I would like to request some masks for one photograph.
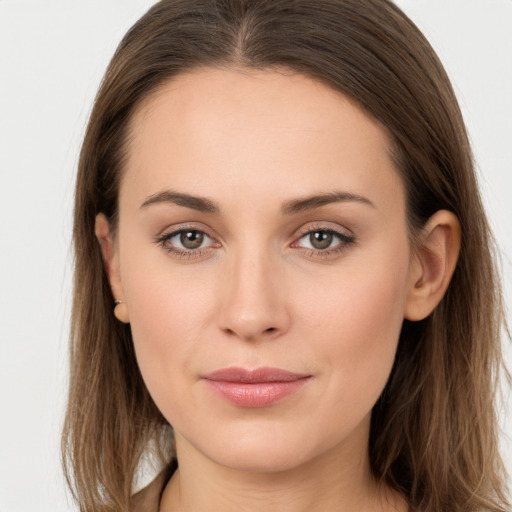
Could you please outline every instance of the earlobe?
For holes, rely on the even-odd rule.
[[[113,295],[115,299],[115,304],[114,313],[117,319],[124,323],[128,323],[129,319],[126,305],[124,301],[124,295],[121,282],[118,259],[116,250],[109,222],[104,213],[100,213],[96,216],[95,223],[95,234],[99,243],[105,268]]]
[[[423,230],[412,261],[408,294],[405,307],[404,318],[413,321],[418,321],[427,317],[441,301],[447,289],[456,266],[460,249],[461,230],[459,221],[453,213],[446,210],[440,210],[431,217]]]

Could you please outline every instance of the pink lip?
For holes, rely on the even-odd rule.
[[[264,367],[251,370],[235,367],[218,370],[204,376],[203,378],[210,389],[228,401],[240,407],[256,408],[269,406],[281,400],[299,390],[312,375],[294,373],[276,368],[268,368]]]

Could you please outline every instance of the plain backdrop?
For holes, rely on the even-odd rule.
[[[79,147],[95,93],[108,62],[119,40],[132,23],[154,2],[147,0],[0,0],[0,512],[50,512],[74,510],[66,493],[59,461],[59,439],[67,381],[67,350],[71,289],[71,254],[70,240],[73,188]],[[510,303],[512,296],[512,200],[512,0],[398,0],[399,4],[427,36],[445,64],[459,98],[474,146],[485,200],[494,229],[502,249],[505,291]],[[502,426],[505,432],[512,433],[510,392],[503,401]],[[512,451],[510,442],[503,434],[503,451],[508,467],[512,471]],[[507,341],[507,352],[510,364],[511,352]],[[510,305],[507,318],[512,318]]]

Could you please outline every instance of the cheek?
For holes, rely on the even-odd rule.
[[[408,261],[405,257],[400,262],[396,252],[387,259],[382,251],[378,260],[359,261],[329,281],[329,285],[311,295],[312,286],[308,287],[309,295],[305,292],[302,306],[303,330],[309,333],[308,338],[315,341],[314,348],[317,357],[321,358],[321,364],[328,371],[332,399],[363,413],[371,409],[385,386],[394,361],[403,318],[408,278]]]
[[[190,373],[194,368],[194,357],[199,348],[207,357],[210,348],[206,346],[198,347],[199,341],[203,337],[211,318],[211,306],[213,294],[213,286],[208,276],[187,279],[185,271],[175,272],[165,257],[145,261],[143,257],[133,252],[126,262],[125,296],[129,307],[130,323],[135,350],[140,371],[153,398],[159,406],[179,396],[183,378],[194,378]],[[168,391],[176,388],[177,393]]]

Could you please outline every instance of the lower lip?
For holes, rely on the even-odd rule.
[[[248,383],[207,380],[205,380],[208,386],[216,393],[228,401],[239,407],[254,408],[266,407],[274,404],[280,401],[298,391],[307,381],[309,377],[291,381],[279,382]]]

